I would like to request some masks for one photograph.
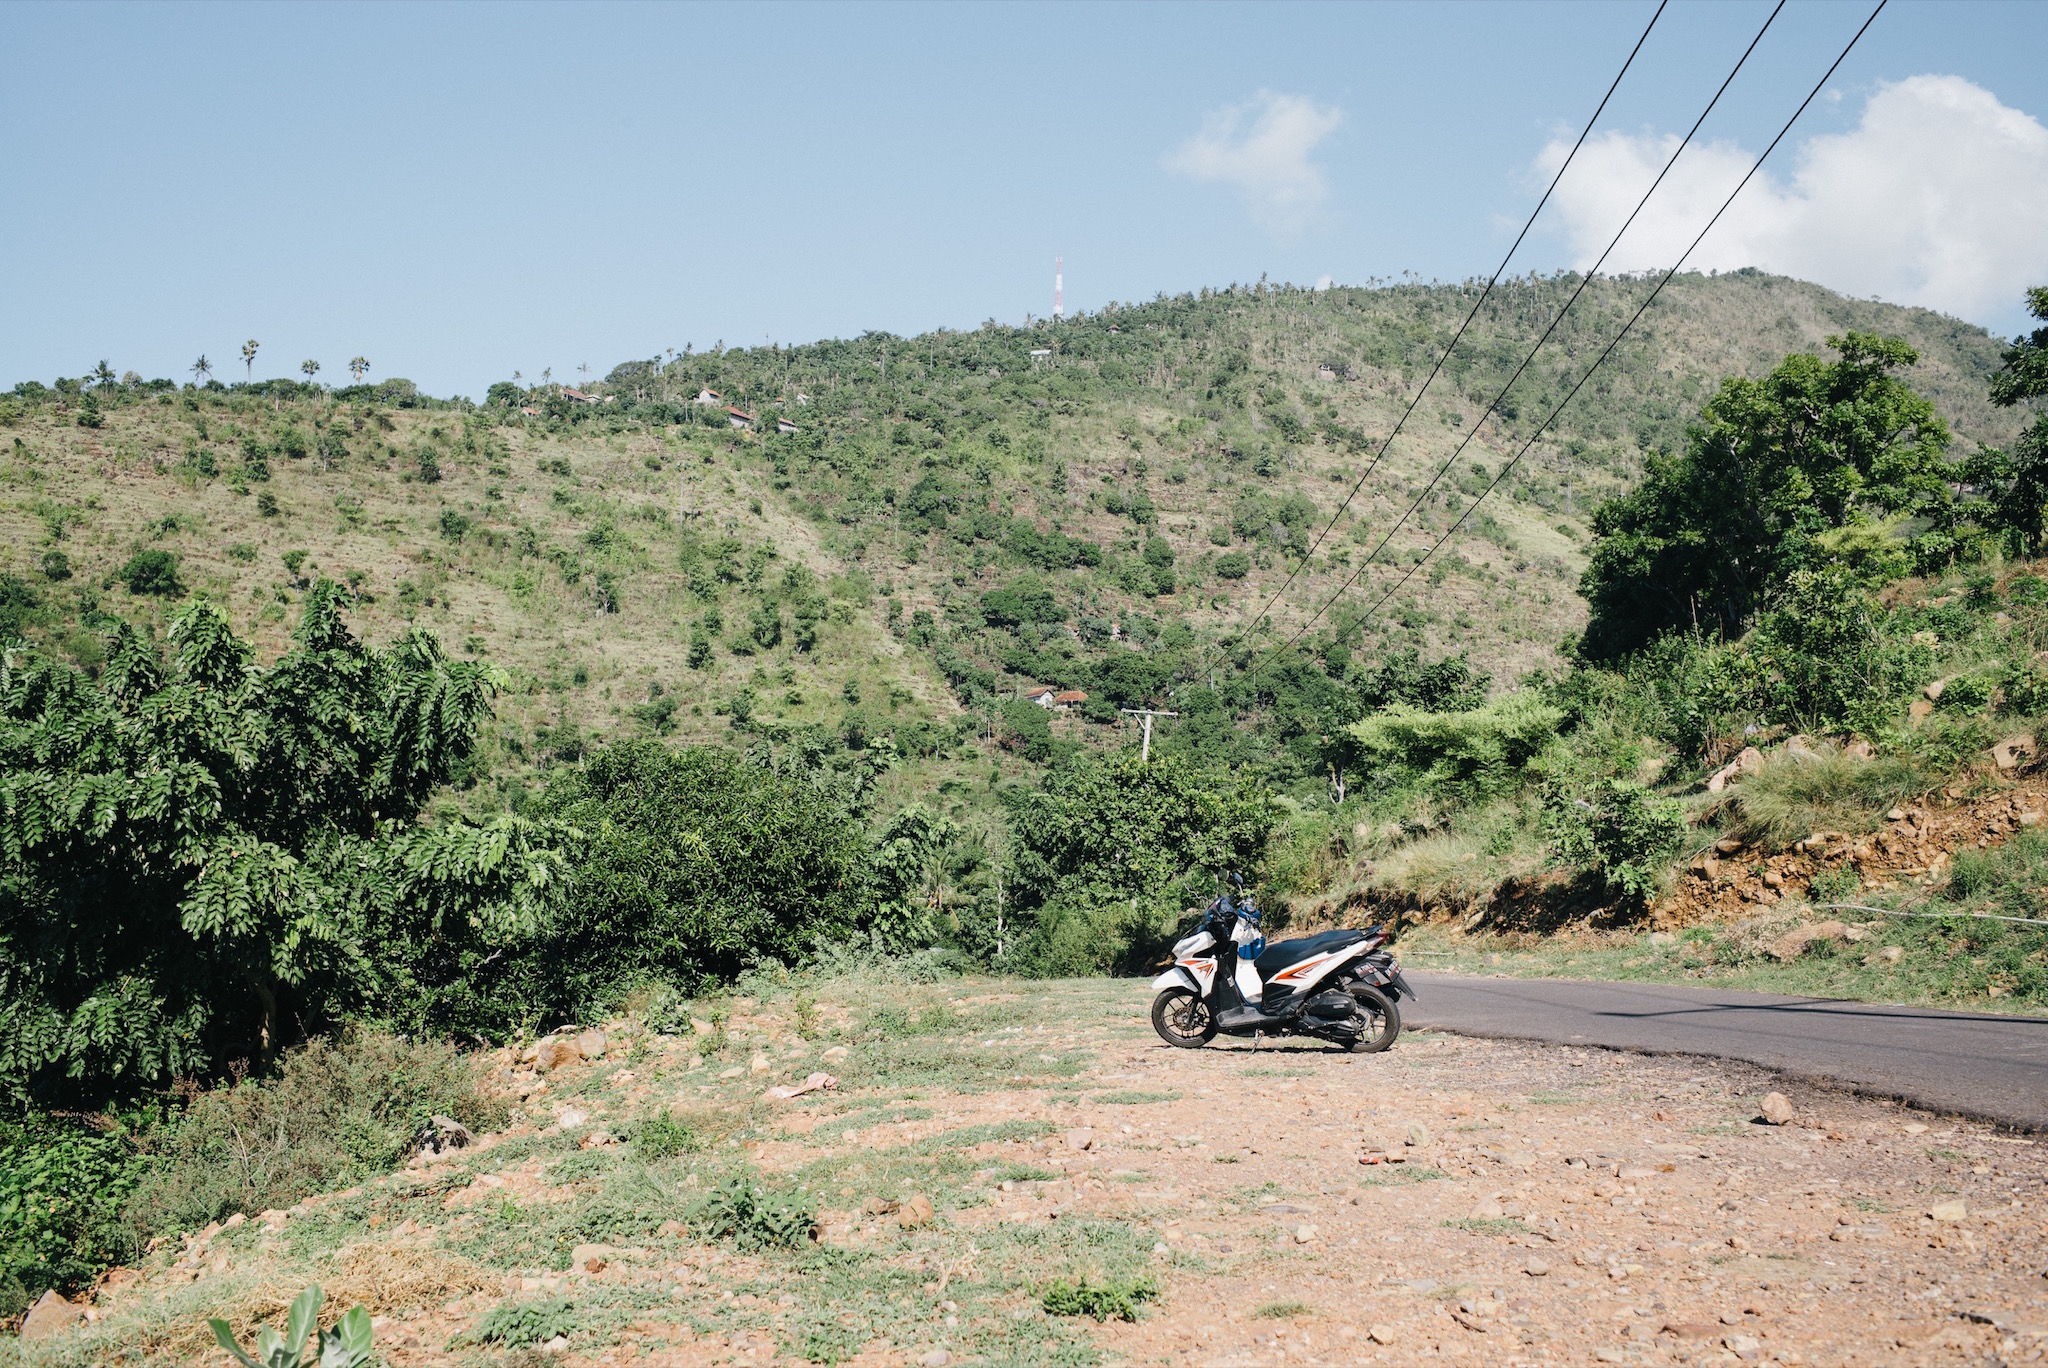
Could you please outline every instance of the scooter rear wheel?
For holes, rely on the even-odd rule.
[[[1367,1023],[1362,1035],[1350,1048],[1351,1053],[1372,1053],[1385,1051],[1393,1044],[1402,1027],[1398,1006],[1394,1001],[1369,984],[1353,983],[1349,990],[1360,1014]]]
[[[1187,988],[1166,988],[1156,995],[1152,1007],[1152,1022],[1158,1035],[1168,1044],[1177,1048],[1202,1048],[1216,1035],[1218,1027],[1207,1003]]]

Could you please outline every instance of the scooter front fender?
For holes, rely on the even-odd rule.
[[[1200,997],[1201,993],[1200,986],[1186,969],[1177,965],[1159,975],[1153,981],[1151,987],[1155,995],[1159,992],[1172,987],[1184,987]]]

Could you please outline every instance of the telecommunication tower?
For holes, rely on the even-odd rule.
[[[1055,278],[1055,299],[1053,317],[1055,322],[1061,321],[1063,314],[1063,257],[1056,255]]]

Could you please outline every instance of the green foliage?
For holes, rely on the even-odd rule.
[[[1092,1284],[1084,1274],[1076,1284],[1058,1279],[1042,1295],[1041,1304],[1048,1314],[1071,1317],[1088,1316],[1102,1323],[1112,1319],[1135,1322],[1144,1303],[1158,1298],[1158,1287],[1151,1278],[1115,1279]]]
[[[841,939],[864,923],[872,905],[872,875],[853,788],[829,783],[795,765],[785,773],[706,746],[674,750],[643,740],[618,742],[595,751],[580,770],[565,773],[551,784],[534,809],[587,834],[587,841],[560,911],[504,960],[498,985],[478,993],[524,1003],[522,1010],[552,1019],[575,1019],[600,1010],[626,986],[651,980],[688,987],[704,980],[729,980],[758,958],[797,963],[820,938]]]
[[[1026,575],[982,597],[982,612],[987,622],[999,626],[1064,622],[1069,614],[1058,605],[1051,589],[1036,577]]]
[[[1788,571],[1819,554],[1815,537],[1871,518],[1911,513],[1946,525],[1950,515],[1949,431],[1931,405],[1892,374],[1915,363],[1918,355],[1902,341],[1852,332],[1828,341],[1841,355],[1835,363],[1795,352],[1762,381],[1728,378],[1688,433],[1683,457],[1655,459],[1637,489],[1600,507],[1594,517],[1595,545],[1580,587],[1592,610],[1582,649],[1590,658],[1611,659],[1637,649],[1665,631],[1699,629],[1738,636]]]
[[[1012,700],[1002,705],[1002,744],[1035,763],[1044,763],[1052,758],[1055,746],[1048,712],[1038,704],[1025,700]]]
[[[580,1319],[573,1302],[566,1298],[555,1298],[534,1302],[509,1302],[495,1307],[485,1315],[467,1336],[472,1344],[499,1344],[511,1348],[545,1343],[557,1337],[568,1337],[580,1329]]]
[[[134,596],[180,597],[187,591],[178,576],[178,560],[172,553],[159,548],[150,548],[137,552],[117,573],[117,577]]]
[[[1461,804],[1481,802],[1511,793],[1525,780],[1530,764],[1552,743],[1565,714],[1532,691],[1518,691],[1463,712],[1427,712],[1399,703],[1350,725],[1349,730],[1376,782],[1393,787],[1421,786]]]
[[[1741,782],[1733,792],[1734,828],[1746,837],[1783,846],[1819,830],[1848,831],[1874,830],[1882,824],[1882,814],[1894,806],[1908,802],[1934,784],[1941,774],[1903,753],[1891,752],[1863,761],[1826,746],[1809,754],[1779,754]]]
[[[665,1109],[655,1113],[634,1129],[632,1139],[636,1152],[645,1159],[658,1160],[696,1151],[702,1142],[693,1129],[675,1118],[672,1112]]]
[[[693,1215],[693,1223],[706,1238],[731,1243],[743,1252],[803,1249],[815,1240],[817,1228],[814,1214],[802,1200],[791,1195],[770,1195],[743,1174],[711,1192]]]
[[[1555,786],[1546,795],[1544,816],[1547,833],[1560,859],[1599,870],[1611,886],[1635,901],[1646,900],[1658,887],[1666,866],[1684,841],[1686,822],[1682,807],[1675,801],[1655,798],[1641,783],[1607,777],[1594,783],[1582,797]]]
[[[90,1284],[102,1268],[134,1255],[137,1245],[122,1208],[139,1175],[128,1145],[117,1139],[51,1123],[35,1123],[12,1134],[0,1127],[0,1317],[13,1317],[47,1288],[71,1295]]]
[[[433,638],[414,632],[380,652],[360,645],[341,623],[342,592],[323,582],[309,594],[294,648],[271,667],[256,666],[217,605],[195,603],[171,624],[169,667],[142,631],[118,622],[107,629],[106,665],[96,680],[35,654],[0,659],[0,1088],[90,1094],[211,1071],[230,1058],[268,1057],[290,1022],[316,1028],[353,1009],[417,1012],[447,980],[452,952],[534,922],[560,876],[556,834],[514,817],[426,826],[417,817],[473,745],[497,678],[477,666],[448,662]]]
[[[71,579],[73,573],[68,556],[64,552],[53,549],[44,553],[40,561],[40,567],[46,579],[54,582]]]
[[[350,1309],[330,1330],[318,1327],[318,1312],[324,1295],[316,1284],[305,1289],[292,1303],[283,1337],[267,1326],[261,1331],[256,1354],[247,1353],[235,1340],[231,1326],[219,1318],[208,1320],[218,1344],[246,1368],[341,1368],[359,1368],[373,1360],[373,1330],[369,1313],[361,1304]]]
[[[1986,447],[1971,464],[1968,478],[1986,492],[1990,525],[2006,535],[2014,552],[2033,557],[2048,549],[2048,417],[2040,416],[2038,408],[2010,451]],[[2048,396],[2048,286],[2035,286],[2027,292],[2029,313],[2044,326],[2014,340],[1991,384],[1991,400],[2002,408],[2034,403]]]
[[[1014,963],[1034,973],[1065,974],[1114,968],[1129,972],[1142,965],[1185,905],[1206,899],[1216,877],[1234,869],[1255,880],[1280,811],[1271,794],[1249,775],[1212,772],[1179,757],[1156,755],[1149,765],[1127,752],[1107,759],[1080,758],[1052,773],[1041,790],[1022,799],[1013,812],[1016,848],[1013,894],[1019,923],[1025,930]]]
[[[1241,551],[1228,551],[1218,556],[1214,563],[1215,572],[1219,578],[1227,580],[1237,580],[1245,578],[1251,569],[1251,562],[1248,555]]]
[[[410,1039],[374,1030],[348,1030],[333,1039],[317,1039],[284,1054],[273,1074],[197,1093],[182,1113],[138,1138],[147,1165],[127,1209],[130,1222],[143,1233],[197,1229],[238,1211],[248,1214],[290,1206],[302,1199],[394,1169],[415,1151],[437,1114],[481,1131],[503,1122],[503,1109],[480,1094],[475,1066],[444,1042]]]

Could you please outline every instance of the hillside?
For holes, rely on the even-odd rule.
[[[1473,285],[1307,291],[1261,285],[1122,306],[1064,323],[715,352],[619,365],[585,404],[560,387],[495,386],[487,404],[427,399],[403,381],[326,391],[282,381],[196,387],[140,380],[19,386],[0,406],[0,562],[9,621],[89,667],[102,648],[83,624],[95,608],[160,626],[182,593],[217,599],[266,655],[279,653],[315,576],[352,586],[357,631],[377,642],[418,621],[458,653],[498,663],[509,683],[467,801],[494,806],[601,737],[625,733],[805,744],[849,762],[889,754],[881,795],[944,790],[956,805],[1072,745],[1116,742],[1119,704],[1171,706],[1191,716],[1159,741],[1257,765],[1311,801],[1324,779],[1313,757],[1288,750],[1287,696],[1241,678],[1254,656],[1247,618],[1283,580],[1393,423],[1477,292]],[[1907,337],[1923,356],[1910,378],[1958,431],[1957,454],[2011,439],[2018,419],[1984,398],[2001,344],[1978,329],[1923,311],[1849,299],[1801,282],[1749,272],[1676,279],[1628,344],[1458,538],[1369,624],[1353,619],[1462,510],[1650,286],[1639,280],[1597,280],[1446,481],[1305,645],[1329,675],[1378,667],[1393,652],[1462,653],[1498,684],[1555,661],[1558,642],[1585,623],[1577,583],[1590,508],[1638,478],[1645,453],[1668,450],[1722,376],[1752,375],[1846,327]],[[1285,631],[1336,589],[1450,453],[1575,282],[1557,277],[1503,285],[1356,502],[1273,614]],[[1002,704],[1036,683],[1087,689],[1092,702],[1040,734]],[[120,574],[145,551],[175,557],[176,586]],[[725,404],[753,413],[758,431],[733,428]]]

